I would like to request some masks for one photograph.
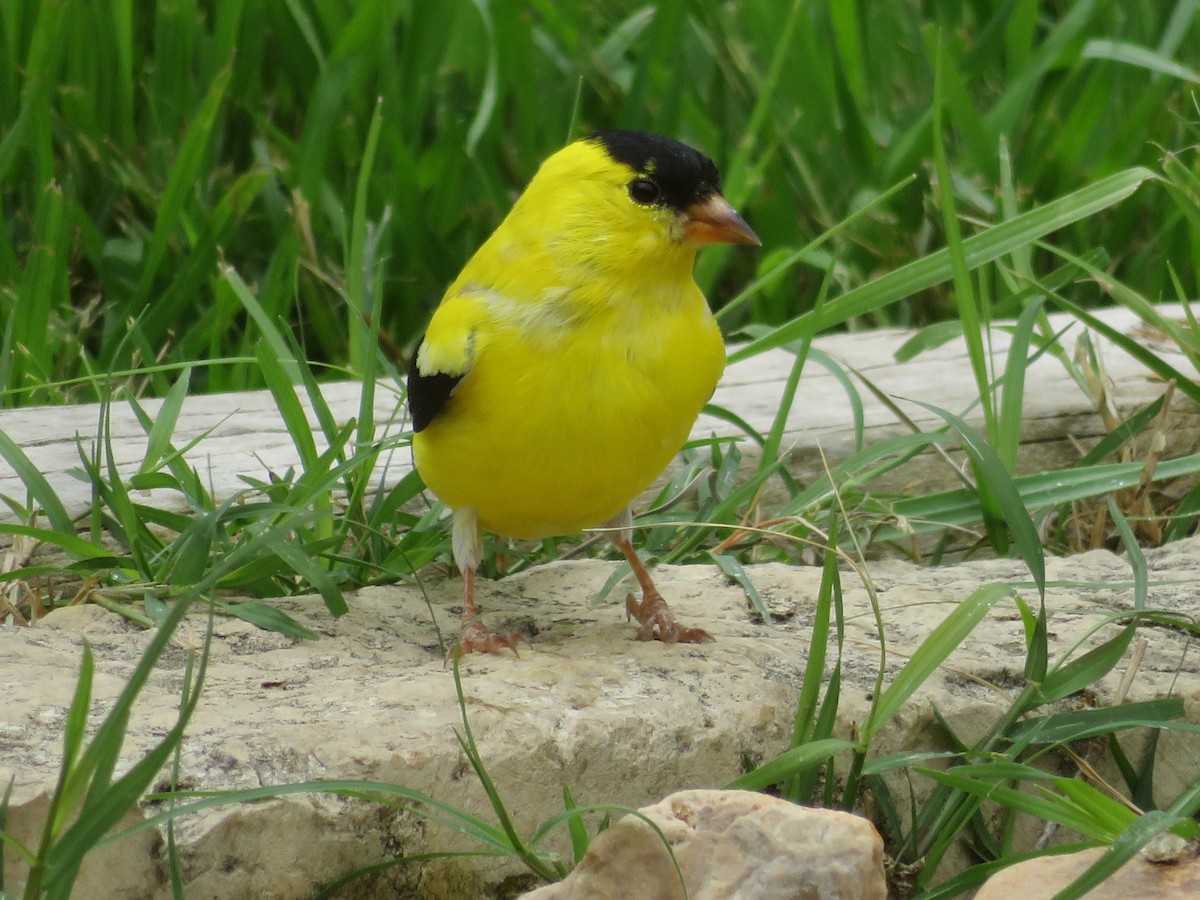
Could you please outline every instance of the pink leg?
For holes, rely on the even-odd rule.
[[[477,610],[474,598],[474,568],[466,568],[463,572],[465,587],[464,607],[461,622],[459,640],[447,653],[447,661],[454,654],[461,656],[471,652],[498,652],[505,648],[512,650],[518,657],[517,644],[522,641],[528,644],[528,638],[520,632],[490,632],[477,617]]]
[[[475,573],[483,554],[479,524],[473,510],[468,507],[455,510],[452,531],[454,557],[464,577],[464,605],[458,642],[447,653],[447,662],[452,654],[462,655],[472,652],[498,652],[506,647],[517,654],[517,643],[528,640],[523,634],[516,632],[498,633],[489,631],[478,618],[474,595]]]
[[[668,605],[656,588],[648,572],[634,550],[628,537],[623,535],[615,542],[627,559],[642,590],[642,598],[639,602],[629,593],[626,601],[627,615],[640,623],[637,639],[643,641],[658,640],[668,643],[696,643],[714,641],[714,637],[703,629],[680,625],[675,619]]]

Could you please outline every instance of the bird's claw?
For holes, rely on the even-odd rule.
[[[667,643],[698,643],[715,641],[714,637],[704,629],[680,625],[675,619],[667,603],[659,594],[647,592],[639,602],[632,593],[627,595],[626,603],[627,617],[636,620],[640,625],[636,638],[641,641],[657,640]]]
[[[479,620],[473,620],[462,625],[459,636],[459,641],[448,650],[445,660],[446,664],[456,655],[460,657],[468,653],[474,652],[497,653],[507,648],[519,658],[517,646],[520,642],[529,643],[527,636],[519,632],[489,632]]]

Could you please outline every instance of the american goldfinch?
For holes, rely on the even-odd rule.
[[[627,613],[640,623],[638,639],[685,643],[712,640],[706,631],[678,624],[630,543],[631,501],[651,484],[679,450],[723,371],[725,352],[720,331],[691,273],[698,247],[707,243],[761,244],[757,236],[721,194],[718,170],[708,157],[672,139],[631,131],[609,129],[575,142],[547,158],[505,219],[447,289],[419,346],[407,382],[415,464],[427,487],[453,510],[452,551],[466,583],[458,652],[515,650],[523,634],[489,632],[477,618],[473,577],[482,557],[481,529],[520,539],[540,539],[600,525],[616,526],[610,540],[624,553],[642,589],[642,600],[627,596]]]

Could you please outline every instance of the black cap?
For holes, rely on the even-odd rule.
[[[614,129],[598,131],[589,136],[587,140],[600,143],[612,159],[627,165],[641,177],[650,180],[659,188],[660,195],[654,203],[682,211],[696,201],[720,192],[720,176],[714,163],[707,156],[684,144],[669,138],[635,131]]]

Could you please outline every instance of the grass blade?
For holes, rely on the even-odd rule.
[[[823,764],[838,753],[853,749],[855,745],[849,740],[829,738],[810,742],[785,752],[726,785],[728,790],[762,790],[787,779],[806,773]]]
[[[276,355],[276,348],[265,338],[256,345],[256,357],[263,377],[300,458],[301,464],[306,470],[315,466],[319,456],[312,430],[288,371],[298,369],[296,361],[286,349],[281,357]]]
[[[1044,605],[1045,583],[1045,559],[1040,537],[1013,479],[987,442],[961,418],[934,406],[920,401],[913,401],[944,419],[961,438],[963,449],[971,460],[978,477],[979,487],[986,487],[995,501],[1000,514],[1011,530],[1019,552],[1029,569]]]
[[[180,225],[184,207],[199,180],[205,158],[208,153],[217,120],[232,74],[232,68],[226,67],[214,77],[203,100],[197,109],[180,144],[163,193],[156,210],[154,230],[147,247],[136,294],[144,302],[149,299],[155,278],[166,254],[168,240]]]
[[[770,625],[771,617],[764,601],[745,569],[736,558],[728,554],[710,553],[709,556],[719,569],[732,581],[739,585],[745,593],[764,625]]]
[[[988,436],[995,442],[997,427],[994,399],[989,388],[992,379],[989,370],[990,359],[984,344],[990,317],[986,309],[980,309],[970,276],[955,204],[952,178],[946,155],[943,122],[945,103],[944,91],[945,71],[950,65],[943,35],[939,29],[936,50],[933,113],[933,139],[934,163],[939,185],[938,196],[946,238],[946,247],[954,288],[954,298],[970,363],[978,390]]]
[[[51,336],[50,325],[55,312],[69,306],[67,261],[65,257],[67,220],[63,191],[56,182],[49,182],[38,199],[34,222],[34,244],[27,258],[15,308],[4,332],[3,360],[0,364],[0,389],[8,396],[7,389],[24,389],[30,376],[38,385],[51,381],[51,366],[57,349],[48,342]]]
[[[1015,596],[1011,586],[1000,584],[989,584],[979,588],[957,606],[927,637],[898,674],[885,689],[862,727],[858,746],[867,747],[878,732],[902,707],[930,676],[961,643],[993,606],[1002,599]]]
[[[1070,224],[1080,221],[1127,198],[1148,180],[1158,180],[1158,175],[1138,166],[1104,178],[1010,220],[998,224],[962,241],[962,253],[968,269],[974,269],[1008,254]],[[728,357],[732,364],[803,337],[806,333],[817,333],[852,318],[864,315],[947,280],[954,276],[949,250],[942,249],[893,271],[827,302],[819,315],[815,312],[805,314],[736,350]]]
[[[73,536],[75,531],[73,520],[63,504],[45,477],[24,452],[4,431],[0,430],[0,458],[4,459],[21,480],[33,501],[46,517],[53,532],[63,536]]]
[[[171,451],[171,439],[175,431],[185,398],[188,392],[192,368],[189,366],[184,368],[161,405],[147,433],[147,447],[137,474],[145,474],[156,470],[161,462]]]

